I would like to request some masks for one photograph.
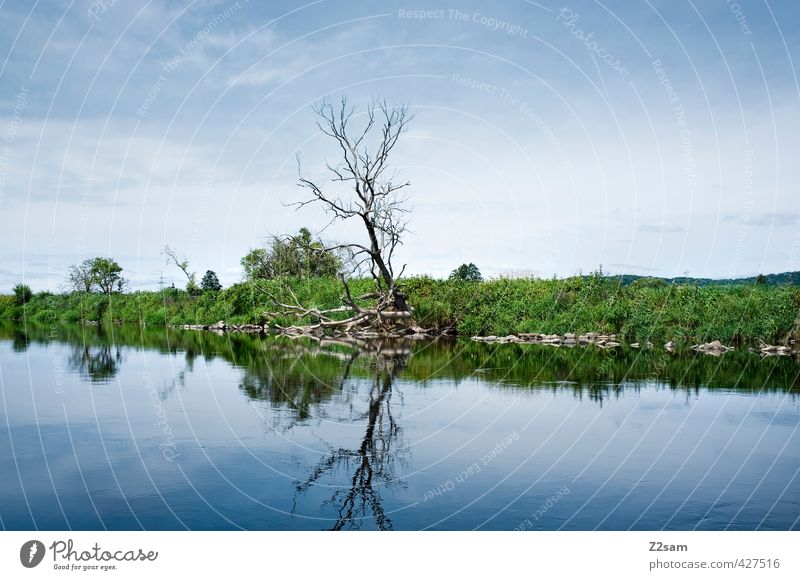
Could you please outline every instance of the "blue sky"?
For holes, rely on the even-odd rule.
[[[292,232],[304,225],[321,232],[327,217],[313,206],[297,211],[285,205],[301,198],[295,158],[298,151],[309,174],[321,176],[324,158],[335,159],[336,148],[317,132],[311,105],[326,96],[346,95],[357,105],[376,97],[407,103],[415,116],[395,153],[395,167],[412,185],[412,229],[399,258],[411,272],[444,276],[461,262],[473,261],[488,275],[565,276],[598,268],[615,273],[725,277],[800,269],[800,86],[798,82],[800,6],[794,1],[717,1],[419,2],[126,2],[76,0],[72,2],[3,2],[0,18],[0,292],[23,280],[36,289],[59,289],[68,265],[94,255],[112,255],[122,264],[133,287],[156,287],[160,278],[182,284],[178,271],[165,266],[159,250],[167,243],[189,257],[193,270],[215,269],[225,285],[241,278],[239,259],[250,248],[263,244],[267,235]],[[345,224],[323,230],[326,240],[345,240],[361,233]]]

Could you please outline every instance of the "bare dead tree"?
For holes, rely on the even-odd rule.
[[[346,331],[368,327],[376,331],[396,330],[411,321],[411,313],[404,294],[396,286],[406,266],[397,271],[394,264],[395,252],[402,243],[408,222],[408,198],[404,190],[411,184],[398,181],[389,164],[390,156],[411,118],[405,105],[391,106],[384,101],[375,101],[368,106],[361,128],[353,129],[355,109],[344,96],[338,104],[325,100],[315,107],[320,131],[337,142],[340,160],[337,164],[326,162],[331,187],[341,184],[351,187],[349,195],[341,197],[328,192],[328,188],[310,178],[303,176],[298,156],[299,185],[310,192],[310,197],[294,204],[298,209],[310,204],[320,204],[331,217],[331,223],[354,220],[363,224],[365,241],[337,244],[326,247],[321,251],[346,253],[350,270],[340,275],[344,290],[342,307],[325,312],[310,312],[298,304],[283,304],[285,311],[300,315],[314,314],[319,323],[312,329],[293,327],[295,331],[318,330],[330,327],[345,327]],[[375,292],[360,299],[372,299],[375,305],[366,309],[352,296],[347,277],[368,271],[375,283]],[[351,315],[344,320],[336,320],[326,315],[344,310]]]
[[[161,252],[166,258],[167,264],[172,263],[180,269],[187,278],[187,290],[191,294],[195,294],[198,288],[196,281],[196,272],[189,272],[189,265],[188,260],[185,256],[180,259],[174,249],[170,248],[170,246],[164,245]]]

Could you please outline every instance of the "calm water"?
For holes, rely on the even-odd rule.
[[[4,529],[549,529],[798,529],[800,514],[800,363],[794,359],[762,359],[745,352],[716,357],[513,345],[497,346],[460,342],[353,345],[198,332],[85,327],[0,328],[0,523]]]

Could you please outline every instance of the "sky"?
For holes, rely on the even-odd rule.
[[[337,163],[336,144],[317,130],[313,104],[347,95],[359,123],[372,98],[406,104],[414,117],[390,159],[399,177],[410,182],[411,230],[395,262],[411,274],[445,276],[462,262],[475,262],[486,276],[567,276],[594,271],[660,276],[732,277],[800,269],[800,5],[795,0],[615,1],[365,1],[261,2],[241,0],[170,2],[76,0],[1,2],[0,19],[0,293],[23,281],[36,290],[62,290],[68,266],[94,256],[112,256],[122,265],[132,289],[157,288],[160,282],[183,285],[182,272],[166,264],[160,250],[166,244],[188,258],[192,271],[215,270],[225,286],[243,278],[239,260],[249,249],[265,245],[270,235],[292,233],[305,225],[328,241],[359,240],[357,224],[332,224],[319,206],[291,207],[305,195],[298,185],[298,154],[304,173],[323,181],[325,160]]]

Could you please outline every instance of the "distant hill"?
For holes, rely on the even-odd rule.
[[[619,278],[624,286],[640,279],[649,279],[662,280],[668,284],[689,284],[701,286],[714,285],[754,285],[758,282],[759,276],[754,276],[742,278],[730,278],[722,279],[700,278],[685,277],[665,278],[641,276],[626,274],[615,276],[608,276],[611,278]],[[763,275],[762,283],[769,285],[791,285],[800,286],[800,271],[787,272]]]

